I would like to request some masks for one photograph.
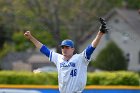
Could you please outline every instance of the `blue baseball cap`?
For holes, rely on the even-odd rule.
[[[67,46],[73,48],[74,48],[74,42],[72,40],[68,39],[62,41],[60,46],[62,47],[63,46]]]

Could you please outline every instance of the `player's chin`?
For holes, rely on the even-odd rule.
[[[62,53],[63,57],[64,56],[68,55],[66,53]]]
[[[67,57],[69,55],[66,54],[62,55]]]

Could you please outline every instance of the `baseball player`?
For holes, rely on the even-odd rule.
[[[49,48],[40,42],[34,37],[32,35],[30,32],[31,31],[26,31],[24,35],[27,38],[39,49],[40,49],[40,51],[48,57],[49,57],[49,60],[55,64],[57,68],[58,72],[58,76],[59,88],[60,93],[82,93],[83,90],[86,85],[87,75],[87,67],[89,63],[91,55],[97,46],[100,40],[103,35],[103,34],[107,32],[106,24],[104,20],[101,17],[100,20],[101,26],[99,30],[100,30],[97,34],[97,35],[90,45],[89,44],[82,53],[78,54],[73,54],[74,52],[74,42],[71,40],[67,39],[62,41],[61,45],[62,54],[60,54],[50,50]]]

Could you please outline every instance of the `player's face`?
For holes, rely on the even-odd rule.
[[[70,56],[73,55],[74,50],[75,49],[68,46],[63,46],[61,47],[62,51],[62,55],[66,56]]]

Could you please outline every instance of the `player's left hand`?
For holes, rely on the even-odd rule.
[[[103,33],[107,33],[108,31],[106,23],[104,19],[103,18],[99,18],[99,20],[101,24],[101,26],[99,30]]]

